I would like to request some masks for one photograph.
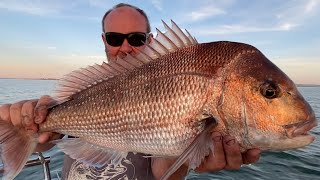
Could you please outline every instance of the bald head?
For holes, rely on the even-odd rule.
[[[139,8],[131,5],[130,4],[120,3],[115,6],[111,9],[107,11],[103,17],[102,22],[102,31],[105,32],[111,31],[107,29],[111,26],[110,23],[112,21],[118,21],[118,25],[121,25],[122,27],[126,27],[124,25],[128,22],[134,22],[137,24],[142,25],[146,28],[140,32],[145,32],[149,33],[151,30],[149,20],[145,12]],[[112,24],[113,28],[114,24]]]

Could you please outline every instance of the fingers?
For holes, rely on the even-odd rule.
[[[212,134],[212,138],[214,145],[214,153],[210,152],[209,156],[206,157],[203,162],[196,170],[198,172],[217,171],[218,171],[224,168],[226,165],[225,155],[223,145],[223,138],[220,132],[213,132]]]
[[[37,100],[25,100],[13,104],[9,104],[3,105],[0,108],[0,118],[8,122],[11,122],[14,126],[23,127],[27,130],[29,130],[35,132],[37,131],[37,126],[33,121],[34,113],[33,115],[33,110]]]
[[[225,169],[231,170],[235,170],[240,169],[241,165],[244,164],[248,164],[252,163],[257,162],[260,156],[261,151],[258,149],[251,149],[244,153],[241,153],[239,144],[234,137],[228,135],[224,136],[217,132],[213,132],[212,134],[212,138],[214,145],[214,153],[210,153],[204,160],[200,166],[195,170],[198,172],[213,172]]]
[[[53,99],[49,96],[42,96],[38,101],[34,110],[35,118],[35,123],[40,124],[45,121],[46,117],[48,113],[48,106],[50,102],[52,102]]]
[[[57,133],[47,132],[43,132],[45,133],[41,133],[38,138],[38,142],[41,144],[49,141],[56,140],[62,138],[63,135]]]
[[[49,96],[42,96],[38,101],[35,107],[34,111],[35,117],[34,116],[34,121],[36,124],[40,124],[44,122],[48,113],[48,109],[50,105],[53,101],[53,99]],[[49,141],[52,140],[53,135],[57,134],[56,133],[46,132],[45,133],[41,133],[38,138],[38,142],[41,144]]]
[[[36,132],[38,128],[37,129],[37,125],[34,122],[34,108],[37,102],[37,100],[29,100],[31,101],[27,101],[22,105],[21,112],[21,118],[22,124],[26,129],[31,131]]]
[[[11,121],[10,114],[10,108],[11,104],[3,104],[5,105],[1,105],[0,108],[0,119],[5,121],[9,122]]]
[[[36,105],[37,101],[38,100],[29,100],[31,101],[26,101],[22,106],[21,110],[22,124],[26,126],[30,126],[33,122],[34,115],[33,111],[34,113],[34,106]]]
[[[236,141],[234,137],[228,135],[224,137],[223,142],[224,152],[225,150],[226,164],[225,169],[240,169],[241,166],[243,162],[242,161],[242,157],[239,144]]]
[[[49,141],[49,140],[52,135],[52,133],[50,132],[44,132],[46,133],[41,133],[38,138],[38,142],[41,144]]]
[[[259,149],[249,149],[249,150],[242,154],[243,163],[246,164],[250,164],[258,162],[259,158],[260,158],[261,150]]]
[[[21,127],[22,126],[21,115],[21,111],[23,104],[23,103],[27,102],[25,101],[21,101],[16,103],[15,103],[11,105],[10,110],[10,116],[12,124],[15,126]]]

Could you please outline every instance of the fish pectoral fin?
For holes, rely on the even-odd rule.
[[[53,141],[63,152],[71,157],[71,158],[84,163],[84,164],[93,166],[97,167],[101,167],[107,164],[111,164],[115,167],[120,164],[123,159],[126,158],[128,152],[124,152],[118,151],[97,145],[83,140],[79,138],[66,138],[68,139],[64,139]]]
[[[175,162],[166,172],[161,179],[163,179],[161,180],[167,179],[182,165],[189,160],[189,170],[197,168],[201,163],[204,160],[205,156],[209,155],[211,149],[212,153],[213,153],[214,149],[212,140],[211,136],[211,132],[212,128],[217,124],[213,122],[209,124],[208,124],[204,130],[199,134],[187,148],[178,158]]]

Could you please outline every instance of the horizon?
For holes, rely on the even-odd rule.
[[[50,80],[57,81],[61,79],[57,78],[22,78],[16,77],[18,78],[13,78],[7,77],[9,78],[5,77],[0,77],[0,81],[2,79],[8,79],[8,80],[12,79],[21,80],[47,80],[52,81]],[[304,87],[313,86],[320,86],[320,84],[306,84],[294,83],[299,87],[306,86]]]
[[[213,2],[208,0],[194,2],[190,0],[180,0],[173,2],[166,0],[153,0],[144,2],[137,0],[132,1],[126,0],[125,2],[136,6],[144,10],[149,17],[153,35],[158,27],[163,32],[162,18],[169,26],[172,18],[180,28],[188,30],[200,43],[226,40],[246,43],[255,46],[269,59],[283,71],[297,84],[320,84],[320,37],[317,31],[320,27],[318,20],[320,16],[320,1],[314,0],[301,1],[293,0],[284,1],[278,0],[263,1],[217,0]],[[114,0],[106,2],[102,0],[76,0],[71,3],[60,0],[43,2],[34,0],[26,1],[18,0],[14,1],[4,0],[0,2],[0,22],[3,26],[0,30],[0,63],[0,78],[23,78],[40,79],[47,78],[58,79],[70,72],[79,68],[101,63],[106,60],[103,43],[101,39],[101,19],[105,12],[119,2]]]

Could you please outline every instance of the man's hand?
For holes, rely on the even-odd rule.
[[[202,163],[195,171],[198,172],[214,172],[225,169],[230,170],[235,170],[240,169],[241,165],[245,164],[249,164],[257,162],[259,160],[261,151],[258,149],[250,149],[243,153],[240,152],[240,147],[238,143],[236,141],[234,137],[228,135],[224,136],[223,136],[218,132],[214,132],[213,134],[212,132],[212,137],[214,145],[214,155],[210,152],[209,156],[206,157]]]
[[[231,170],[235,170],[240,169],[241,165],[245,164],[249,164],[257,162],[259,160],[261,151],[258,149],[250,149],[243,153],[240,152],[240,146],[236,141],[234,137],[227,135],[223,136],[218,132],[212,132],[212,138],[214,145],[214,154],[210,153],[195,171],[200,173],[207,172],[216,172],[224,169]],[[154,158],[152,162],[152,170],[155,178],[160,179],[168,169],[174,163],[176,159],[158,158]],[[187,175],[187,171],[188,169],[187,165],[183,165],[169,179],[180,179]]]
[[[0,106],[0,119],[8,122],[18,127],[24,128],[28,131],[32,133],[37,133],[39,129],[38,125],[44,122],[48,113],[47,106],[51,101],[52,103],[52,98],[48,96],[43,96],[38,100],[26,100],[17,102],[13,104],[5,104]],[[57,138],[61,136],[55,133],[44,132],[46,133],[40,133],[38,140],[39,143],[44,143]]]

